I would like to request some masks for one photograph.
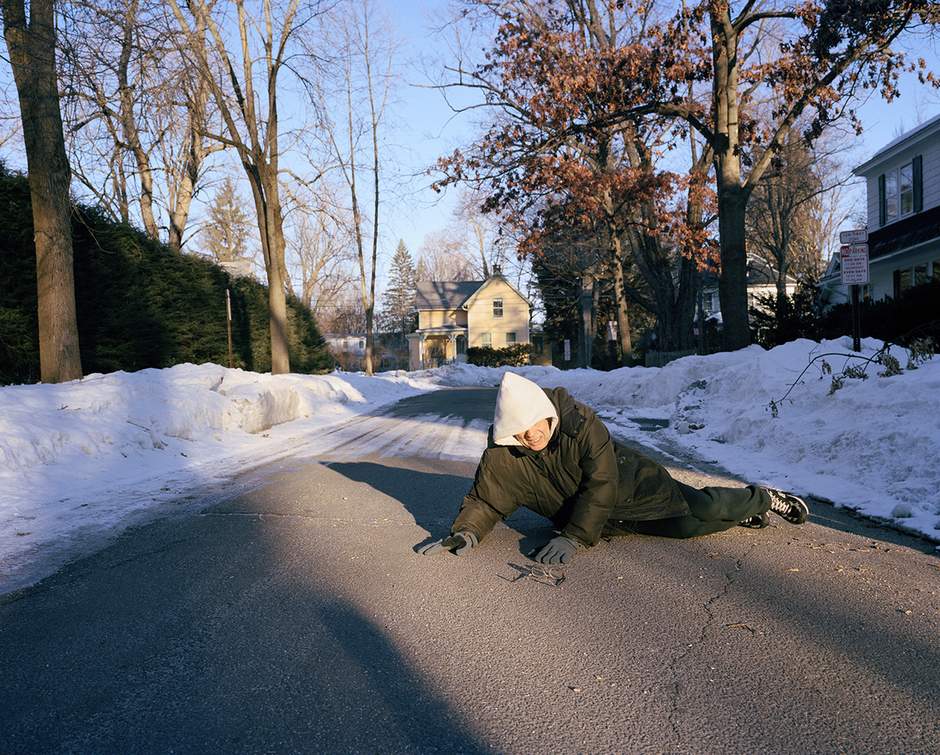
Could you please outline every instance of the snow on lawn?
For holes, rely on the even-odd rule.
[[[332,442],[325,429],[404,397],[450,385],[496,385],[505,370],[459,365],[412,373],[301,375],[271,376],[216,366],[186,364],[167,369],[91,376],[65,384],[0,387],[0,593],[22,585],[125,527],[192,499],[203,504],[238,472],[276,460],[322,453]],[[822,373],[821,360],[808,369],[782,404],[780,400],[816,354],[850,351],[850,338],[821,344],[802,340],[767,351],[755,346],[735,352],[679,359],[662,368],[625,368],[609,372],[531,367],[516,370],[544,386],[562,385],[597,410],[614,431],[652,445],[684,447],[700,458],[716,462],[746,480],[822,497],[940,540],[940,357],[890,378],[878,375],[884,367],[870,365],[867,379],[846,379],[842,388],[830,394],[832,375]],[[836,375],[848,363],[845,357],[826,357]],[[882,344],[865,340],[862,353],[871,356]],[[392,436],[385,453],[405,452]],[[894,349],[903,368],[908,354]],[[771,410],[771,400],[778,402],[778,417]]]
[[[41,560],[45,565],[60,563],[70,555],[161,508],[161,504],[181,502],[180,492],[209,487],[253,466],[289,456],[314,454],[324,446],[321,430],[404,397],[436,388],[426,373],[388,373],[372,378],[355,374],[316,376],[259,374],[210,364],[182,364],[171,368],[89,375],[80,380],[57,385],[23,385],[0,387],[0,592],[29,582],[31,569]]]
[[[682,446],[703,459],[715,461],[743,479],[824,498],[939,540],[940,528],[940,355],[910,371],[907,351],[891,348],[904,373],[883,377],[884,367],[874,364],[867,367],[867,379],[847,378],[842,388],[830,393],[833,375],[822,372],[822,358],[809,367],[783,403],[779,402],[813,357],[828,352],[851,354],[851,338],[819,343],[801,339],[767,351],[756,345],[736,352],[682,358],[661,368],[624,368],[610,372],[532,367],[515,370],[544,386],[565,386],[574,396],[595,408],[614,431],[645,443]],[[457,384],[496,384],[504,370],[462,367],[448,368],[447,381]],[[831,356],[824,358],[837,376],[846,365],[861,365],[860,360]],[[883,344],[868,338],[862,342],[862,356],[871,357]],[[779,403],[777,417],[773,416],[771,401]],[[650,425],[669,425],[650,433]]]

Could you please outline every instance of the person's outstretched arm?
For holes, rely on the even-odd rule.
[[[505,449],[486,449],[478,466],[472,488],[464,498],[457,516],[451,527],[451,536],[431,544],[423,549],[422,553],[429,555],[447,550],[462,556],[480,542],[491,530],[496,523],[506,518],[518,508],[518,491],[514,491],[510,480],[497,473],[496,468],[500,465],[491,458],[492,453],[506,454]]]

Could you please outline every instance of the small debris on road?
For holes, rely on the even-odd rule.
[[[563,568],[559,567],[547,567],[537,564],[526,566],[510,563],[508,565],[518,573],[511,576],[496,574],[499,578],[509,582],[514,583],[520,580],[528,579],[545,585],[556,587],[560,586],[565,580],[565,574]]]

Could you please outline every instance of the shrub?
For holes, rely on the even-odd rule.
[[[261,372],[270,370],[270,338],[266,287],[252,279],[234,279],[204,256],[176,253],[132,227],[111,221],[99,208],[76,206],[72,212],[76,305],[82,365],[85,374],[204,362],[227,363],[225,289],[231,289],[234,366]],[[39,369],[36,275],[29,191],[25,177],[7,172],[0,164],[0,292],[0,384],[38,381]],[[332,360],[310,312],[291,296],[288,300],[288,335],[291,369],[297,373],[331,370]]]
[[[525,342],[497,349],[489,346],[467,348],[467,361],[473,365],[489,367],[512,366],[521,366],[529,364],[531,346]]]

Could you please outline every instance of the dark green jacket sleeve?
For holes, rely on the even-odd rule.
[[[616,504],[618,493],[618,471],[615,447],[607,428],[588,408],[585,421],[577,437],[579,454],[579,462],[582,472],[581,483],[574,497],[574,504],[571,516],[562,533],[586,545],[593,546],[599,541],[602,530]]]
[[[485,451],[478,466],[472,488],[464,498],[459,512],[450,532],[471,531],[480,541],[488,534],[495,524],[513,513],[519,505],[521,492],[514,488],[512,474],[506,474],[507,469],[506,459],[496,459],[494,455],[509,454],[506,448],[490,448]]]

